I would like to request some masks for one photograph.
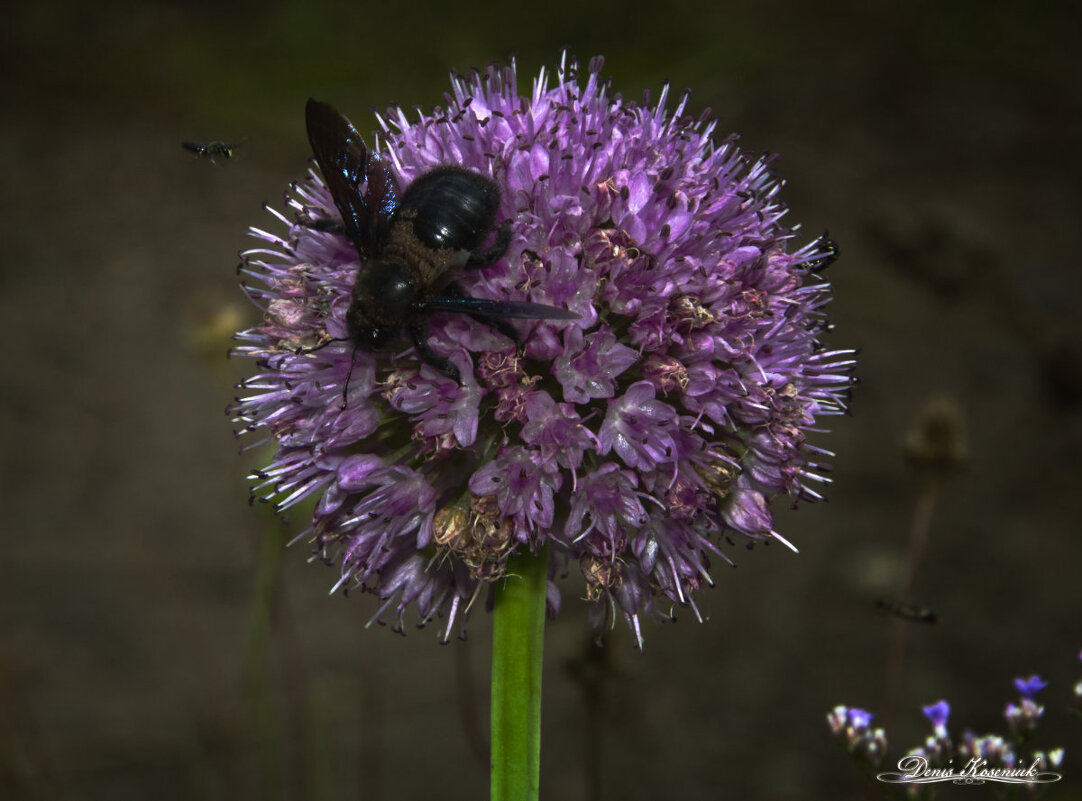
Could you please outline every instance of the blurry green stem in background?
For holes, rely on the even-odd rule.
[[[546,600],[548,554],[546,549],[537,554],[521,556],[511,559],[504,577],[497,587],[494,607],[491,700],[491,801],[537,801],[539,790],[541,689],[544,623]]]
[[[258,782],[257,797],[265,799],[282,797],[283,784],[282,763],[279,754],[280,748],[278,718],[270,674],[271,659],[270,654],[274,623],[274,615],[281,583],[282,562],[286,541],[286,529],[277,521],[273,519],[264,536],[260,537],[254,589],[249,619],[244,670],[246,717],[247,726],[245,736],[255,749],[255,777],[247,776],[245,783],[250,789],[253,778]]]
[[[903,604],[911,604],[917,570],[928,542],[934,508],[948,477],[959,470],[967,459],[964,415],[957,401],[949,397],[937,397],[925,402],[906,436],[905,452],[920,482],[908,541],[906,563],[897,598]],[[893,622],[888,656],[885,695],[881,716],[882,725],[885,729],[891,718],[903,666],[908,628],[906,621],[895,617]]]
[[[263,533],[259,536],[243,670],[243,720],[238,748],[247,771],[241,778],[242,797],[270,799],[302,796],[313,801],[321,797],[316,774],[310,687],[303,651],[297,640],[283,590],[283,562],[288,543],[293,536],[287,521],[273,512],[273,507],[265,506]],[[307,501],[296,507],[300,519],[310,518],[313,501]]]

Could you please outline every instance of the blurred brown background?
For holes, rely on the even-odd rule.
[[[224,361],[220,331],[254,322],[233,274],[247,225],[273,226],[261,203],[274,203],[307,166],[302,106],[309,95],[331,101],[369,131],[368,106],[441,104],[447,72],[517,55],[523,86],[567,44],[582,61],[601,52],[616,90],[633,98],[667,80],[693,88],[692,112],[712,106],[721,131],[741,130],[747,151],[778,151],[783,194],[808,241],[829,227],[844,255],[827,273],[836,288],[834,345],[863,347],[853,410],[822,443],[838,452],[831,503],[780,514],[779,530],[801,548],[736,553],[739,570],[713,569],[719,585],[699,598],[711,620],[647,628],[644,655],[617,629],[598,661],[573,584],[564,587],[564,611],[546,637],[542,796],[553,799],[863,798],[877,789],[831,740],[823,716],[838,702],[883,712],[891,620],[874,612],[875,598],[898,592],[916,509],[926,483],[906,459],[906,435],[930,399],[947,398],[964,423],[967,463],[940,484],[913,593],[942,617],[938,626],[911,625],[889,730],[894,756],[928,733],[918,706],[949,698],[952,732],[1000,730],[1012,677],[1038,671],[1051,682],[1036,746],[1069,751],[1053,799],[1082,794],[1082,724],[1066,715],[1070,687],[1082,675],[1077,505],[1082,441],[1079,241],[1079,13],[1062,3],[1031,11],[1011,2],[800,5],[786,2],[525,4],[33,3],[6,12],[0,42],[5,88],[0,120],[3,192],[0,312],[7,344],[0,381],[3,534],[0,540],[0,797],[22,799],[482,799],[488,788],[475,731],[487,731],[488,619],[475,615],[467,642],[438,646],[435,628],[397,636],[363,626],[375,609],[371,597],[326,597],[337,572],[308,563],[305,545],[282,551],[289,530],[246,502],[245,472],[263,456],[238,456],[223,409],[247,365]],[[178,145],[183,139],[241,141],[241,157],[222,166],[195,159]],[[961,799],[988,797],[978,788],[948,788]]]

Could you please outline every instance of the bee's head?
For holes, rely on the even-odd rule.
[[[356,318],[352,315],[349,319],[351,336],[356,346],[363,350],[374,351],[383,349],[393,341],[397,329],[374,324],[366,323],[362,321],[354,322]]]
[[[371,351],[383,349],[391,343],[399,326],[395,324],[386,324],[374,319],[367,306],[355,296],[347,312],[346,321],[351,338],[358,347],[364,350]]]
[[[411,273],[400,265],[374,258],[364,263],[360,269],[353,292],[353,299],[347,314],[347,323],[352,339],[362,348],[368,350],[381,349],[391,342],[394,336],[412,311],[417,298],[417,289],[410,277]]]

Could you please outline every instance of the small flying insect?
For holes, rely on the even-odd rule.
[[[938,613],[931,609],[913,604],[900,602],[894,599],[881,598],[876,601],[876,607],[882,612],[892,614],[897,617],[914,622],[933,624],[937,623],[939,618]]]
[[[466,313],[519,343],[518,333],[504,318],[563,320],[579,319],[577,314],[561,308],[529,302],[487,300],[469,297],[454,279],[456,269],[485,267],[498,261],[505,253],[511,238],[510,220],[496,228],[494,243],[486,248],[481,246],[493,230],[500,197],[496,183],[480,173],[457,165],[437,166],[414,179],[399,198],[394,178],[383,160],[369,152],[351,122],[330,105],[309,98],[306,108],[307,134],[316,160],[342,220],[342,230],[356,248],[361,261],[345,322],[355,347],[372,352],[388,346],[406,329],[420,358],[446,377],[460,382],[460,372],[449,360],[437,354],[427,342],[428,320],[432,312]],[[311,226],[331,231],[338,228],[316,220]]]
[[[194,153],[197,157],[207,159],[212,163],[216,163],[216,159],[228,160],[233,158],[235,154],[237,146],[218,141],[213,141],[205,144],[189,141],[185,141],[180,144],[184,149]]]
[[[829,237],[829,232],[825,231],[818,241],[826,252],[821,256],[804,264],[803,267],[810,272],[819,273],[823,271],[840,258],[840,248],[837,242],[833,239]]]

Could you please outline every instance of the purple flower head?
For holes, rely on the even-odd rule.
[[[578,320],[509,320],[522,344],[463,314],[433,313],[424,340],[431,354],[454,365],[462,381],[451,380],[405,340],[377,352],[353,345],[346,319],[359,266],[358,249],[332,225],[341,217],[322,176],[314,170],[287,195],[288,215],[274,213],[286,232],[251,231],[261,244],[243,255],[244,290],[265,314],[262,323],[237,335],[237,353],[257,360],[232,411],[244,434],[260,432],[278,445],[272,464],[254,473],[256,492],[284,509],[309,496],[319,496],[309,537],[321,559],[340,567],[339,586],[373,593],[381,600],[375,619],[390,616],[399,628],[411,607],[422,623],[442,614],[446,639],[487,585],[502,576],[509,554],[550,547],[553,578],[561,565],[579,564],[595,622],[621,614],[639,637],[641,617],[665,618],[676,605],[696,610],[695,594],[711,582],[709,561],[737,543],[779,540],[770,506],[776,496],[818,501],[831,454],[805,441],[822,416],[846,412],[853,352],[823,346],[830,287],[816,275],[834,250],[823,238],[795,248],[796,228],[786,228],[769,159],[739,152],[732,137],[714,140],[714,123],[686,115],[687,94],[672,104],[667,85],[657,102],[633,102],[611,92],[595,58],[584,73],[566,57],[554,73],[543,71],[521,95],[514,65],[454,77],[444,107],[410,118],[397,107],[378,117],[380,132],[368,142],[402,188],[438,164],[456,164],[493,179],[501,194],[495,223],[511,232],[507,250],[495,264],[455,270],[456,283],[472,298],[552,305],[577,313]],[[560,598],[553,582],[548,597],[554,607]]]

